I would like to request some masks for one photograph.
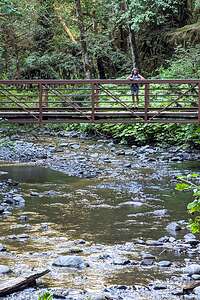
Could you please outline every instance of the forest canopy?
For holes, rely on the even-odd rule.
[[[46,79],[50,78],[54,79],[101,78],[115,78],[124,76],[129,73],[133,65],[139,67],[145,75],[156,75],[159,69],[168,65],[174,54],[177,55],[177,48],[182,51],[194,53],[193,58],[199,53],[200,37],[200,0],[79,0],[0,0],[0,75],[2,79],[37,79],[41,78]],[[195,76],[200,76],[198,71]]]

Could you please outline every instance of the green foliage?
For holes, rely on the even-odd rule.
[[[189,190],[190,190],[191,186],[189,184],[183,183],[178,183],[176,186],[176,190],[180,191]]]
[[[177,179],[182,182],[176,185],[176,190],[181,191],[193,191],[193,194],[194,200],[187,205],[187,208],[188,212],[191,216],[191,218],[188,226],[193,233],[200,233],[200,187],[199,183],[200,175],[195,173],[194,174],[190,174],[186,176],[179,176]]]
[[[167,145],[182,145],[186,144],[195,147],[199,147],[200,143],[200,129],[198,125],[188,125],[166,124],[140,124],[142,123],[128,125],[126,124],[108,124],[104,124],[96,125],[87,124],[77,125],[71,125],[70,129],[74,129],[86,132],[98,133],[103,134],[108,137],[112,137],[118,141],[122,141],[131,144],[144,145],[148,144]]]
[[[180,47],[177,48],[174,57],[169,62],[169,67],[167,68],[161,68],[159,71],[159,78],[166,79],[168,78],[173,79],[171,78],[178,79],[188,79],[192,78],[193,79],[197,78],[196,79],[200,78],[200,49],[199,45],[194,46],[196,47],[190,47],[186,48]]]
[[[153,71],[161,65],[171,55],[173,47],[167,40],[165,33],[181,26],[182,20],[186,23],[188,14],[182,13],[190,9],[183,0],[128,0],[124,1],[118,0],[98,0],[94,1],[82,0],[83,20],[88,51],[92,74],[92,77],[106,76],[108,78],[121,76],[128,74],[133,62],[130,49],[129,32],[130,27],[134,37],[133,46],[136,57],[139,56],[143,72]],[[78,25],[74,1],[70,0],[66,1],[48,0],[43,1],[33,0],[0,0],[0,78],[84,78],[84,73],[82,59],[80,35]],[[65,31],[66,27],[72,33],[75,42],[71,40],[70,35]],[[196,5],[193,9],[198,9],[198,0],[196,0]],[[66,24],[65,29],[59,17]]]
[[[44,293],[43,295],[39,296],[38,300],[53,300],[53,296],[48,292]]]
[[[15,1],[7,0],[0,0],[0,13],[6,16],[19,15],[20,15],[20,14],[15,4]]]
[[[132,26],[132,28],[137,30],[138,31],[140,30],[141,26],[145,25],[147,23],[153,25],[159,25],[159,26],[164,24],[168,21],[172,14],[175,15],[173,16],[178,15],[178,8],[181,1],[175,0],[154,0],[156,1],[148,0],[137,0],[133,1],[130,1],[129,8],[129,12],[131,16]]]

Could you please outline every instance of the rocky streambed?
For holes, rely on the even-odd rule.
[[[1,161],[0,172],[0,217],[1,241],[0,250],[0,275],[2,280],[18,277],[41,268],[50,269],[51,273],[45,277],[37,287],[13,294],[1,299],[37,299],[39,294],[47,290],[51,291],[55,299],[193,299],[199,299],[200,292],[198,286],[200,279],[199,255],[200,247],[198,239],[187,231],[187,220],[186,205],[192,195],[188,192],[184,193],[175,191],[175,176],[199,171],[200,163],[200,152],[180,147],[162,148],[147,146],[143,147],[116,145],[113,141],[105,139],[95,139],[75,133],[59,132],[56,137],[44,132],[38,138],[13,136],[0,144],[0,157]],[[187,287],[183,290],[185,283]],[[191,287],[195,282],[196,286]]]

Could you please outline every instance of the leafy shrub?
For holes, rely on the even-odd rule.
[[[200,233],[200,187],[199,183],[200,175],[198,174],[190,174],[186,176],[179,176],[178,179],[181,182],[176,185],[176,190],[181,191],[193,191],[193,194],[194,200],[188,204],[187,208],[191,218],[188,226],[190,230],[194,233]],[[195,182],[197,181],[198,183]]]
[[[45,294],[39,296],[38,300],[53,300],[53,296],[48,292],[43,293]]]

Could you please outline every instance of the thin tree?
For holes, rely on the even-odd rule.
[[[132,29],[130,23],[129,17],[126,17],[127,22],[128,36],[128,44],[129,44],[132,61],[133,68],[134,67],[140,67],[139,61],[138,48],[136,42],[135,36],[135,32]],[[128,12],[128,7],[127,2],[126,0],[122,0],[121,3],[121,10],[122,12],[127,14]]]
[[[90,79],[91,77],[91,69],[89,59],[88,49],[87,45],[86,34],[83,17],[81,2],[80,0],[75,0],[76,9],[77,21],[80,33],[80,40],[82,53],[84,70],[86,79]]]

